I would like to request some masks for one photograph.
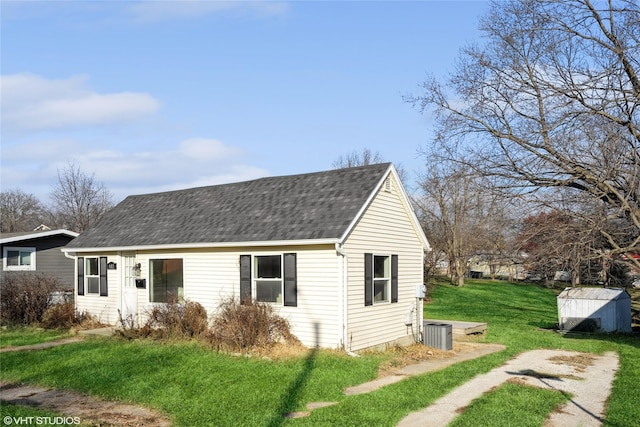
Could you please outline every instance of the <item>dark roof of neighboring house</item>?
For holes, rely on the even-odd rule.
[[[67,245],[65,249],[100,248],[114,248],[171,245],[198,245],[243,242],[265,242],[338,239],[342,237],[383,179],[390,167],[390,163],[380,164],[290,176],[270,177],[244,182],[143,195],[130,196],[104,215],[94,227],[86,231]]]
[[[67,236],[71,238],[75,238],[78,234],[78,233],[64,229],[59,229],[55,230],[31,231],[26,232],[22,232],[2,233],[0,237],[0,243],[3,244],[13,243],[35,239],[46,237],[61,235]]]

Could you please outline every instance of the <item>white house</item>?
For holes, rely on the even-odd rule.
[[[417,297],[423,281],[423,257],[429,246],[393,164],[378,164],[299,175],[263,178],[251,181],[129,197],[105,214],[98,224],[80,235],[62,250],[76,261],[76,304],[78,310],[85,310],[107,323],[117,324],[119,309],[124,316],[143,317],[153,305],[165,302],[172,296],[201,303],[210,314],[214,314],[222,297],[246,296],[273,304],[281,316],[289,320],[293,332],[305,345],[358,350],[390,344],[407,344],[413,341],[422,322],[422,300]]]

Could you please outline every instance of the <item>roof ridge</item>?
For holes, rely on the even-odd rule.
[[[264,181],[284,179],[291,179],[301,177],[311,177],[316,175],[331,174],[340,171],[353,171],[361,169],[365,169],[384,166],[385,170],[393,163],[390,162],[379,163],[341,168],[289,175],[283,175],[267,176],[245,180],[216,184],[206,185],[154,192],[129,195],[127,198],[132,197],[137,197],[175,193],[217,187],[240,185]]]

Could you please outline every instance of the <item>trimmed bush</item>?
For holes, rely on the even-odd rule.
[[[298,344],[297,338],[291,333],[288,321],[276,314],[270,304],[247,300],[241,303],[239,299],[231,297],[223,300],[219,306],[218,315],[213,321],[213,325],[207,336],[210,343],[220,349],[226,351],[246,351],[258,348],[267,348],[277,343]]]

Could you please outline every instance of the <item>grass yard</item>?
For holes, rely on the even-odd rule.
[[[0,330],[0,348],[15,346],[20,346],[29,345],[47,342],[67,337],[71,335],[68,331],[60,330],[46,330],[41,328],[29,327],[2,327]]]
[[[600,353],[611,350],[618,352],[621,364],[609,403],[605,425],[615,427],[640,426],[640,338],[636,335],[584,335],[576,337],[563,337],[551,330],[557,321],[555,292],[537,286],[477,280],[462,288],[439,284],[432,293],[432,301],[425,306],[425,318],[489,322],[488,333],[483,341],[505,343],[507,350],[402,381],[368,394],[345,396],[342,389],[375,378],[379,365],[390,358],[389,354],[373,353],[354,358],[332,351],[310,352],[302,358],[275,361],[218,354],[196,343],[165,343],[98,338],[36,352],[5,353],[1,355],[1,376],[3,380],[21,381],[74,390],[156,408],[171,417],[177,426],[207,425],[212,426],[392,426],[410,412],[419,410],[477,374],[487,372],[520,352],[540,348],[564,349]],[[476,401],[453,424],[457,426],[487,425],[483,420],[491,420],[491,425],[541,425],[548,414],[567,397],[555,393],[508,383]],[[305,410],[306,402],[334,401],[340,404],[313,411],[307,418],[284,419],[282,413]]]

